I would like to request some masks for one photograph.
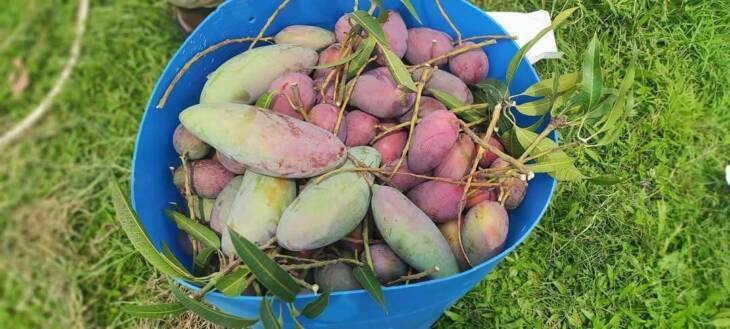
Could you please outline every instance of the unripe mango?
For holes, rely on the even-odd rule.
[[[296,183],[292,180],[272,177],[258,174],[251,171],[247,171],[231,207],[227,224],[222,231],[222,249],[226,254],[231,255],[235,253],[228,231],[231,229],[255,244],[263,244],[274,236],[281,215],[286,207],[296,198]]]
[[[180,113],[180,120],[189,131],[196,136],[251,170],[264,175],[287,178],[304,178],[316,176],[338,167],[346,160],[346,146],[334,135],[315,125],[249,105],[233,103],[196,104]]]
[[[183,125],[178,125],[173,134],[173,145],[177,153],[181,155],[185,154],[188,160],[196,160],[205,157],[210,151],[210,146],[206,144],[186,130]]]
[[[456,219],[438,224],[439,229],[447,241],[453,253],[457,260],[460,269],[463,270],[468,268],[468,265],[462,253],[459,245],[458,236],[458,223]]]
[[[369,181],[373,179],[371,174],[352,172],[341,172],[326,178],[320,182],[313,182],[306,187],[284,212],[279,223],[276,234],[279,245],[293,251],[310,250],[326,246],[341,239],[357,227],[366,215],[370,199]],[[350,154],[365,166],[372,167],[378,167],[380,162],[380,155],[377,150],[370,147],[357,147],[350,150]],[[348,160],[342,168],[350,168],[354,167],[353,163]]]
[[[224,63],[209,76],[200,96],[200,103],[233,102],[248,104],[255,102],[259,97],[267,91],[271,83],[283,74],[290,72],[300,72],[309,74],[309,68],[317,64],[318,55],[314,50],[299,46],[288,44],[281,45],[268,45],[252,49],[235,56]]]
[[[227,221],[229,217],[230,211],[239,189],[243,180],[243,176],[236,176],[229,182],[219,194],[215,201],[210,217],[210,225],[213,230],[219,233],[223,232],[223,228],[227,225]]]
[[[372,189],[373,194],[371,203],[374,220],[383,238],[398,256],[412,267],[419,271],[425,271],[438,267],[439,270],[431,274],[430,278],[440,278],[449,276],[459,272],[458,264],[447,242],[431,219],[405,196],[395,188],[373,184]]]
[[[316,50],[322,49],[336,42],[334,33],[325,29],[316,26],[300,25],[292,25],[285,28],[275,35],[274,40],[276,44],[292,44]]]
[[[321,268],[317,269],[314,276],[316,284],[320,286],[320,291],[342,291],[360,289],[361,287],[359,283],[354,276],[352,272],[352,268],[348,265],[343,263],[334,263]]]
[[[507,213],[503,206],[499,203],[494,201],[483,201],[470,209],[466,215],[462,229],[462,239],[464,250],[469,258],[470,262],[475,266],[487,260],[502,251],[504,244],[506,240],[509,226]]]
[[[394,253],[392,249],[385,244],[377,244],[369,246],[374,270],[376,278],[383,284],[393,281],[407,274],[408,270],[408,266]]]

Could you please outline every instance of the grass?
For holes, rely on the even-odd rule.
[[[614,173],[624,181],[614,186],[598,186],[585,182],[560,185],[552,205],[533,235],[436,323],[435,328],[536,327],[695,327],[730,326],[730,188],[724,181],[723,167],[730,164],[730,39],[730,14],[722,0],[676,2],[639,0],[591,1],[477,1],[485,9],[518,11],[544,8],[554,13],[571,6],[581,7],[575,21],[558,32],[558,42],[566,57],[558,63],[566,71],[579,68],[579,56],[595,32],[602,41],[606,84],[616,86],[632,55],[638,60],[635,106],[626,132],[616,145],[597,150],[596,154],[579,153],[581,167],[589,174]],[[80,64],[50,114],[20,141],[3,151],[0,174],[0,246],[4,252],[0,260],[0,323],[12,323],[14,328],[59,327],[156,327],[161,323],[136,321],[120,314],[119,300],[157,300],[167,298],[155,283],[160,280],[133,250],[115,223],[104,182],[111,177],[127,178],[137,125],[155,80],[182,38],[170,19],[171,14],[164,2],[136,0],[94,0]],[[0,15],[0,35],[9,36],[0,42],[0,76],[12,72],[11,59],[21,57],[30,71],[31,85],[19,98],[11,98],[7,84],[0,85],[0,130],[5,130],[25,115],[50,87],[66,58],[75,16],[75,2],[59,0],[9,1]],[[166,326],[192,327],[196,319],[187,317]],[[540,63],[537,69],[544,75],[552,71],[552,64]]]

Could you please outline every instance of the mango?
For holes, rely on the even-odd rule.
[[[418,115],[419,119],[423,118],[429,114],[439,110],[448,110],[444,104],[432,97],[426,96],[422,96],[421,101],[419,107],[419,111]],[[413,112],[413,108],[397,119],[400,122],[406,122],[411,120]],[[415,108],[415,103],[413,107]]]
[[[494,161],[498,159],[498,155],[488,149],[484,151],[483,156],[480,160],[480,165],[486,168],[490,166]],[[490,136],[488,143],[503,152],[505,151],[504,147],[500,141],[495,136]]]
[[[406,92],[398,88],[395,81],[387,67],[380,67],[366,72],[357,79],[357,81],[351,80],[348,85],[354,83],[355,84],[350,101],[350,105],[379,118],[384,119],[395,118],[401,116],[409,110],[415,101],[415,94]]]
[[[209,146],[189,132],[181,124],[178,125],[173,134],[173,146],[177,153],[181,155],[185,154],[189,160],[195,160],[203,158],[210,152],[211,148]]]
[[[370,251],[376,278],[383,284],[393,281],[407,274],[408,270],[408,266],[394,253],[392,249],[385,244],[375,244],[370,246]]]
[[[348,133],[346,141],[346,145],[351,147],[354,146],[361,146],[369,144],[371,140],[375,137],[377,130],[376,126],[381,122],[375,117],[362,111],[354,110],[346,114],[345,119],[345,125],[346,123]]]
[[[188,165],[191,193],[206,198],[215,198],[232,178],[233,174],[216,161],[211,159],[202,159],[189,162]],[[175,170],[173,179],[174,183],[181,193],[185,193],[185,172],[182,165]]]
[[[450,36],[443,32],[429,28],[421,27],[408,29],[406,59],[412,64],[420,64],[439,56],[443,55],[453,50],[452,40]],[[435,65],[445,65],[449,61],[447,57],[436,62]]]
[[[472,208],[467,212],[462,229],[462,240],[465,251],[471,263],[475,266],[493,257],[502,251],[505,242],[507,237],[509,225],[507,213],[505,209],[500,203],[493,201],[483,201]]]
[[[210,217],[210,225],[213,230],[219,233],[223,233],[223,228],[227,225],[227,221],[229,217],[231,208],[243,180],[243,176],[236,176],[229,182],[219,194],[215,201]]]
[[[489,62],[485,52],[481,49],[474,49],[455,56],[449,60],[449,68],[450,72],[466,83],[469,84],[475,84],[486,78],[489,68]],[[466,42],[457,48],[473,46],[474,42]]]
[[[417,271],[426,271],[438,266],[439,270],[431,274],[430,278],[443,278],[459,272],[458,264],[446,240],[430,218],[397,189],[379,185],[372,185],[373,194],[371,203],[374,220],[382,237],[397,255]]]
[[[435,70],[429,79],[426,85],[426,89],[435,89],[447,93],[456,98],[463,103],[468,104],[473,104],[473,94],[465,83],[456,76],[444,70]],[[422,69],[417,69],[412,74],[413,79],[419,79],[421,76]]]
[[[442,234],[446,239],[456,259],[460,269],[464,270],[468,268],[468,264],[462,253],[460,249],[458,238],[458,227],[457,220],[455,219],[437,225]]]
[[[334,263],[336,264],[331,264],[316,270],[314,275],[315,283],[320,286],[320,291],[342,291],[360,289],[361,287],[359,283],[355,278],[352,272],[352,266],[342,263]]]
[[[316,176],[338,167],[346,160],[346,146],[334,135],[315,125],[249,105],[233,103],[195,104],[179,114],[180,120],[191,133],[252,171],[269,176],[288,178],[306,178]]]
[[[241,175],[245,173],[246,167],[236,161],[230,157],[221,152],[216,151],[213,159],[221,164],[225,168],[232,173],[236,175]]]
[[[443,222],[457,218],[459,211],[459,202],[463,194],[465,186],[442,181],[432,180],[421,184],[411,189],[407,194],[411,201],[427,214],[434,222]]]
[[[501,182],[500,193],[505,195],[504,205],[506,209],[516,209],[522,202],[525,196],[528,183],[516,177],[508,177]],[[510,166],[508,163],[500,158],[498,158],[491,164],[490,168],[505,168]]]
[[[476,153],[475,144],[469,136],[465,134],[461,134],[459,138],[446,155],[439,165],[435,168],[434,172],[435,176],[457,180],[461,180],[471,168],[473,159]]]
[[[341,172],[328,177],[320,182],[312,182],[306,187],[284,212],[279,223],[276,234],[279,245],[291,251],[311,250],[331,244],[341,239],[356,228],[366,215],[370,199],[370,191],[369,184],[373,179],[371,174],[352,172]],[[380,154],[374,149],[370,147],[357,147],[350,150],[350,154],[364,165],[370,167],[378,167],[380,163]],[[353,163],[349,159],[342,168],[349,168],[354,167]]]
[[[328,30],[316,26],[300,25],[290,25],[275,35],[274,40],[276,44],[292,44],[316,50],[322,49],[336,42],[334,33]]]
[[[296,183],[292,180],[261,175],[248,170],[243,179],[230,210],[229,217],[226,221],[227,225],[223,227],[222,240],[222,251],[229,255],[236,254],[227,231],[231,229],[255,244],[263,244],[273,237],[284,209],[291,204],[296,196]]]
[[[398,171],[391,179],[391,185],[404,192],[409,190],[414,187],[426,181],[426,179],[424,178],[413,176],[407,174],[413,174],[408,165],[407,161],[404,161],[400,167]],[[398,160],[394,160],[386,164],[386,165],[383,167],[391,173],[397,164]],[[430,177],[431,173],[429,172],[424,174]]]
[[[459,125],[458,120],[452,111],[436,111],[423,118],[416,126],[413,133],[411,146],[408,153],[408,163],[409,167],[413,172],[420,173],[425,173],[437,167],[444,159],[458,139],[459,133]]]
[[[285,73],[293,72],[310,73],[310,67],[314,66],[318,59],[318,54],[312,49],[289,44],[281,45],[268,45],[249,50],[231,58],[209,75],[200,97],[200,103],[235,102],[246,104],[251,104],[267,91],[271,83]]]

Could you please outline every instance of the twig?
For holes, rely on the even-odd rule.
[[[365,252],[365,256],[367,263],[372,270],[375,271],[370,251],[369,240],[369,218],[365,217],[363,225],[362,233],[364,252]]]
[[[443,17],[447,22],[456,35],[457,37],[457,44],[460,45],[462,44],[461,32],[458,30],[445,11],[442,6],[440,2],[440,0],[435,0],[435,2],[440,12]]]
[[[193,295],[193,298],[197,299],[202,297],[208,292],[214,288],[217,283],[222,277],[231,272],[238,266],[242,263],[240,259],[232,262],[223,270],[214,275],[206,285],[202,288],[197,293]]]
[[[344,258],[337,258],[339,259],[320,261],[305,264],[301,264],[281,265],[286,270],[297,270],[317,268],[326,266],[338,263],[346,263],[351,264],[356,266],[360,266],[365,265],[361,262],[356,260]]]
[[[294,281],[301,286],[309,290],[314,292],[315,294],[318,292],[319,288],[320,287],[316,284],[310,284],[303,280],[295,277],[293,276],[291,276]]]
[[[293,256],[281,254],[277,254],[273,256],[276,258],[281,258],[286,259],[313,263],[311,262],[316,262],[318,261],[314,259],[304,258]]]
[[[370,143],[371,144],[375,143],[375,142],[389,134],[395,131],[402,129],[402,128],[410,126],[410,121],[407,121],[394,126],[389,127],[385,129],[380,133],[373,138]]]
[[[252,42],[249,47],[250,51],[263,36],[266,31],[273,21],[289,2],[291,0],[283,0],[281,4],[278,6],[274,12],[269,18],[256,37]]]
[[[463,37],[462,42],[477,40],[482,39],[506,39],[517,40],[518,38],[517,36],[513,35],[483,35],[479,36],[475,36],[464,38]]]
[[[471,110],[481,109],[485,109],[489,107],[489,104],[485,103],[480,103],[476,104],[472,104],[459,107],[449,110],[454,113],[458,113]]]
[[[439,267],[437,266],[435,267],[427,270],[423,272],[421,272],[414,274],[403,276],[395,280],[386,283],[386,285],[391,285],[396,284],[402,282],[406,282],[412,280],[416,280],[424,278],[436,272],[440,271]]]
[[[552,131],[556,129],[556,125],[551,121],[548,125],[535,139],[525,150],[522,154],[517,160],[523,163],[528,156],[531,151],[541,143],[543,139],[547,137]]]
[[[275,244],[277,240],[276,237],[273,237],[260,246],[259,247],[260,250],[264,250],[272,248]]]
[[[464,121],[460,120],[459,121],[463,128],[464,132],[472,138],[474,142],[478,144],[482,147],[492,152],[500,158],[505,161],[506,161],[514,166],[524,173],[529,174],[530,170],[522,163],[521,163],[511,156],[505,153],[487,142],[482,141]]]

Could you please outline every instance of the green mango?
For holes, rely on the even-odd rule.
[[[251,170],[264,175],[286,178],[306,178],[316,176],[340,166],[346,160],[346,147],[335,135],[315,125],[273,112],[248,105],[233,103],[196,104],[180,113],[179,118],[186,129],[194,135]]]
[[[236,176],[229,181],[229,182],[219,194],[215,200],[214,206],[210,215],[210,225],[213,230],[219,233],[223,232],[223,228],[227,225],[227,220],[229,217],[230,211],[239,189],[243,181],[243,176]]]
[[[246,104],[250,104],[254,102],[269,89],[272,82],[285,73],[294,72],[301,72],[307,74],[311,71],[311,67],[318,63],[318,54],[314,50],[304,47],[288,44],[268,45],[252,49],[235,56],[224,63],[209,76],[200,96],[200,103],[235,102]]]
[[[292,44],[316,50],[320,50],[331,45],[336,42],[335,34],[328,30],[316,26],[300,25],[292,25],[285,28],[275,35],[274,39],[277,44]]]
[[[319,182],[309,184],[283,213],[277,229],[277,240],[280,246],[292,251],[313,250],[333,243],[343,238],[358,226],[367,213],[370,200],[370,185],[373,179],[372,174],[346,171],[332,175]],[[380,153],[372,147],[358,147],[350,150],[349,154],[365,166],[376,168],[380,163]],[[342,168],[351,168],[355,165],[348,160]]]
[[[248,170],[243,176],[243,180],[234,200],[222,234],[222,251],[228,255],[236,254],[230,239],[229,230],[233,230],[253,243],[260,245],[271,239],[274,235],[282,213],[296,196],[296,183],[292,180],[272,177],[258,174]]]
[[[442,278],[458,273],[459,269],[456,259],[448,243],[432,220],[402,193],[395,188],[378,185],[372,185],[372,211],[374,220],[383,238],[398,256],[415,269],[419,271],[425,271],[438,267],[438,271],[431,274],[430,278]]]

